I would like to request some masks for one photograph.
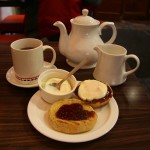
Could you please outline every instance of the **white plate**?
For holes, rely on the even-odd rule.
[[[9,83],[18,87],[27,88],[29,88],[38,87],[38,83],[25,85],[18,82],[17,81],[15,77],[15,72],[13,67],[12,67],[7,71],[6,76],[6,78]],[[56,67],[54,64],[51,68],[51,69],[55,69]],[[49,62],[44,62],[45,64]]]
[[[89,69],[97,67],[96,66],[96,62],[95,64],[89,65],[87,65],[80,68],[82,69]],[[72,67],[76,67],[78,65],[72,62],[68,59],[66,59],[67,64],[71,66]]]
[[[55,140],[60,141],[72,143],[76,143],[88,141],[93,140],[102,136],[111,130],[116,123],[116,122],[118,119],[119,111],[118,106],[114,98],[111,99],[108,105],[106,105],[103,107],[96,109],[96,111],[98,115],[98,119],[96,124],[94,128],[90,131],[84,133],[76,134],[66,134],[59,132],[56,131],[51,128],[48,121],[48,113],[47,113],[51,105],[45,102],[40,96],[40,94],[38,90],[31,98],[28,104],[27,111],[29,119],[31,123],[39,132],[47,137],[48,137]]]

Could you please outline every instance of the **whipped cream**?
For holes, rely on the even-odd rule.
[[[71,91],[71,89],[72,91],[71,86],[68,80],[65,81],[61,84],[60,89],[58,89],[55,87],[49,84],[53,83],[57,83],[61,81],[63,79],[57,78],[52,78],[48,80],[43,84],[43,88],[49,93],[57,95],[65,94]]]
[[[78,90],[78,95],[84,100],[93,101],[91,100],[103,98],[107,93],[107,85],[99,81],[95,80],[86,80],[82,82],[81,83]]]

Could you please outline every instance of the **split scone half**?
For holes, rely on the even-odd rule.
[[[113,96],[113,92],[111,87],[109,85],[96,80],[83,80],[85,81],[81,81],[78,87],[75,92],[76,92],[76,94],[80,100],[81,100],[87,104],[93,107],[94,108],[98,108],[106,104],[108,104],[108,103],[112,97]]]
[[[60,100],[54,103],[53,103],[48,112],[49,122],[52,128],[55,130],[63,133],[74,134],[88,131],[92,129],[96,123],[97,119],[97,115],[93,108],[89,105],[87,105],[80,100],[76,99],[62,99],[64,100]]]

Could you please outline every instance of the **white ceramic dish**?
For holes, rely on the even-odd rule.
[[[12,66],[7,72],[6,74],[6,78],[9,83],[18,87],[27,88],[31,88],[38,87],[38,82],[34,84],[30,84],[26,85],[20,83],[19,84],[15,78],[15,74],[14,69]],[[57,68],[54,64],[51,69],[56,69]],[[47,63],[49,62],[45,62],[43,63]]]
[[[89,65],[87,65],[80,68],[82,69],[90,69],[96,67],[96,62],[95,64]],[[76,67],[77,64],[75,64],[68,59],[66,59],[67,64],[71,66],[72,67]]]
[[[63,79],[69,72],[65,70],[61,69],[50,69],[52,70],[43,71],[45,72],[41,73],[38,79],[38,83],[40,91],[40,94],[41,96],[46,102],[51,103],[52,103],[60,99],[63,99],[72,97],[73,94],[78,84],[78,82],[75,77],[76,76],[72,75],[66,80],[69,82],[69,86],[71,86],[71,90],[67,92],[62,93],[60,92],[59,94],[51,93],[51,90],[49,91],[46,90],[44,84],[46,84],[46,83],[49,79],[56,78]],[[50,87],[53,87],[49,85],[47,85]]]
[[[91,131],[79,134],[66,134],[58,132],[52,129],[49,124],[48,119],[48,113],[47,113],[51,105],[51,104],[46,103],[40,96],[39,91],[37,91],[31,98],[28,104],[27,111],[28,116],[31,123],[40,133],[52,139],[59,141],[71,143],[77,143],[89,141],[93,140],[102,136],[111,130],[116,123],[118,119],[119,111],[118,106],[114,98],[111,99],[108,105],[105,105],[104,107],[96,109],[97,115],[98,113],[98,118],[97,122],[95,126]]]

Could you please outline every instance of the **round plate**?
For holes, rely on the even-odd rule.
[[[98,116],[98,120],[97,120],[96,124],[93,129],[87,132],[78,134],[67,134],[59,132],[56,131],[51,128],[48,121],[48,111],[51,105],[51,104],[46,103],[40,96],[40,94],[38,90],[31,98],[28,104],[27,111],[28,117],[31,123],[39,132],[47,137],[48,137],[55,140],[60,141],[71,143],[76,143],[88,141],[93,140],[102,136],[111,130],[116,123],[118,119],[119,111],[118,106],[114,98],[112,98],[108,104],[100,108],[96,109],[95,110]]]
[[[95,64],[89,65],[87,65],[80,68],[82,69],[91,69],[96,67],[96,62]],[[68,59],[66,59],[67,64],[71,66],[72,67],[76,67],[77,64],[76,64],[72,62]]]
[[[29,88],[38,87],[38,83],[33,84],[29,84],[25,85],[18,82],[17,81],[15,77],[15,72],[13,67],[11,67],[7,72],[6,74],[6,78],[9,83],[18,87],[27,88]],[[56,69],[57,68],[54,64],[51,68],[52,69]],[[49,62],[44,62],[45,64]]]

